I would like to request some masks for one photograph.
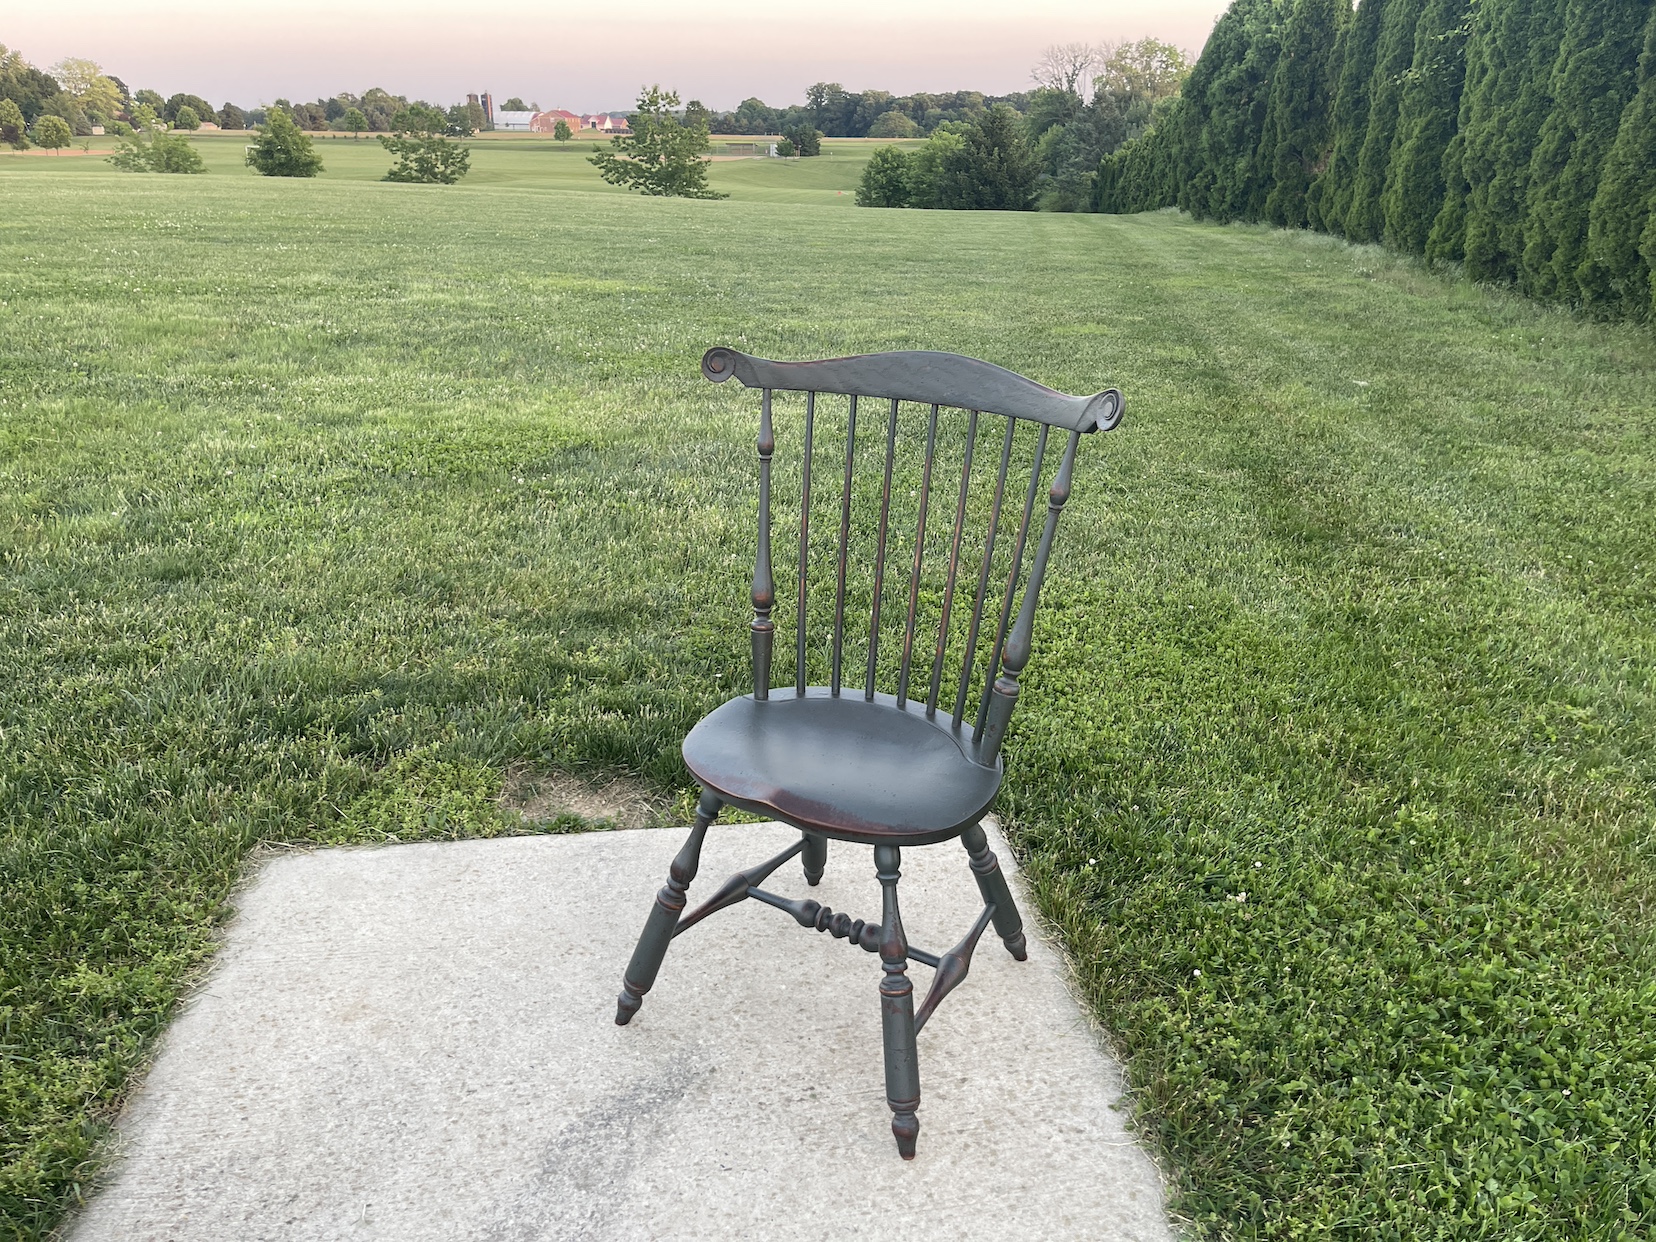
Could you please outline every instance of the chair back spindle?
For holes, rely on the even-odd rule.
[[[770,513],[771,471],[774,443],[772,412],[772,391],[767,388],[762,393],[760,429],[757,444],[760,467],[760,479],[757,551],[751,593],[754,616],[751,626],[752,638],[753,694],[756,699],[767,699],[770,685],[774,626],[771,616],[775,594],[771,557],[771,517]]]
[[[920,581],[925,543],[928,504],[935,452],[939,407],[931,405],[918,505],[917,530],[905,623],[896,701],[899,710],[904,709],[907,702],[918,605]]]
[[[938,629],[938,636],[927,700],[926,715],[935,716],[942,683],[953,602],[969,495],[971,471],[980,411],[970,410],[963,457],[961,479],[950,546],[949,564]],[[933,406],[934,428],[937,407]]]
[[[865,700],[874,701],[884,580],[899,406],[898,400],[892,399],[890,403],[886,441],[876,553],[873,565],[874,574],[867,670],[865,685]]]
[[[996,765],[1032,651],[1034,623],[1058,522],[1071,490],[1080,435],[1117,426],[1125,405],[1116,389],[1088,397],[1069,397],[987,363],[946,353],[896,353],[804,363],[778,363],[716,348],[703,357],[703,375],[717,383],[733,375],[760,392],[758,544],[752,586],[753,699],[769,699],[775,627],[771,531],[776,392],[804,393],[793,684],[797,697],[811,694],[808,592],[812,552],[810,516],[819,393],[847,396],[845,453],[837,537],[828,694],[841,694],[853,565],[857,566],[855,598],[868,600],[869,622],[864,700],[876,700],[884,629],[884,600],[887,559],[903,557],[910,503],[914,526],[899,654],[887,656],[887,670],[895,663],[895,695],[885,701],[903,711],[923,693],[926,719],[936,719],[943,685],[954,659],[959,659],[959,680],[948,726],[966,750],[966,705],[974,699],[968,754],[979,764]],[[888,401],[873,554],[854,556],[858,405],[864,395]],[[953,524],[934,535],[943,568],[927,568],[929,509],[944,411],[967,414]],[[897,455],[903,402],[928,407],[918,486],[897,499]],[[1023,571],[1052,428],[1069,433],[1049,490],[1047,513],[1026,576]],[[971,588],[959,581],[963,559],[978,556],[975,518],[988,508],[965,639],[950,642],[956,590]],[[1005,424],[994,481],[974,488],[973,463],[984,415],[1003,417]],[[1014,461],[1029,463],[1025,502],[1008,541],[999,540]],[[935,609],[937,630],[929,679],[915,686],[914,644]],[[1019,422],[1036,423],[1033,448],[1015,452]],[[984,621],[993,596],[998,607],[991,638]],[[989,589],[1000,571],[1006,573],[1004,591]]]
[[[969,696],[979,633],[986,603],[996,536],[999,528],[1016,424],[1010,417],[1007,422],[995,487],[989,524],[979,574],[973,613],[966,642],[960,679],[952,720],[952,727],[957,729],[961,726]]]
[[[846,440],[846,451],[838,547],[837,575],[831,660],[831,694],[838,697],[842,686],[844,616],[848,563],[848,553],[852,505],[852,489],[855,455],[856,423],[858,408],[858,394],[852,394],[849,398]]]
[[[806,691],[808,574],[810,559],[809,530],[809,517],[811,486],[811,470],[813,454],[816,392],[807,392],[802,467],[796,612],[796,695],[803,697]]]

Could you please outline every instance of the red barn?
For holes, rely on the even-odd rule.
[[[573,132],[583,128],[582,118],[577,114],[566,110],[554,109],[536,113],[531,119],[530,128],[531,132],[550,134],[554,132],[558,121],[563,120]]]

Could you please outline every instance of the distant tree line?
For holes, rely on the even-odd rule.
[[[974,91],[896,96],[884,90],[849,92],[839,83],[820,82],[807,89],[804,104],[773,107],[756,98],[747,98],[735,110],[708,113],[711,132],[736,135],[771,135],[811,128],[828,137],[902,138],[927,136],[948,122],[970,122],[999,102],[1021,111],[1028,93],[994,96]]]
[[[1345,0],[1237,0],[1218,22],[1182,93],[1154,128],[1101,163],[1093,203],[1102,211],[1127,212],[1177,206],[1202,218],[1309,227],[1463,266],[1475,279],[1514,286],[1533,298],[1580,307],[1605,318],[1656,318],[1656,7],[1647,0],[1363,0],[1354,14]]]
[[[1191,66],[1177,47],[1152,39],[1099,46],[1075,43],[1050,46],[1031,74],[1036,88],[968,112],[965,119],[938,121],[920,149],[879,148],[870,160],[856,198],[860,206],[962,209],[1081,211],[1091,208],[1097,171],[1104,158],[1149,130],[1171,107]],[[914,137],[923,132],[918,127],[876,136]]]

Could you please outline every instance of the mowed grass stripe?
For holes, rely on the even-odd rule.
[[[10,682],[0,701],[0,1045],[0,1220],[19,1238],[46,1231],[88,1178],[100,1129],[212,937],[247,851],[259,842],[435,839],[523,830],[494,800],[508,766],[627,771],[682,795],[678,738],[744,674],[753,495],[753,403],[698,379],[696,359],[713,342],[787,358],[920,346],[977,354],[1074,392],[1114,383],[1130,395],[1126,426],[1084,452],[1013,738],[1006,808],[1047,914],[1063,929],[1090,996],[1128,1054],[1145,1127],[1180,1177],[1179,1210],[1218,1237],[1636,1237],[1656,1222],[1651,951],[1653,689],[1652,442],[1656,355],[1647,334],[1589,326],[1322,239],[1178,220],[880,212],[757,202],[685,203],[501,188],[37,175],[0,182],[0,642]]]

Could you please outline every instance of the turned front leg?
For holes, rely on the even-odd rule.
[[[882,923],[879,951],[884,971],[880,986],[886,1091],[889,1106],[893,1114],[892,1128],[901,1157],[907,1161],[915,1156],[919,1122],[917,1116],[920,1094],[912,983],[906,974],[908,948],[900,917],[897,896],[900,856],[898,846],[882,845],[875,848],[877,876],[883,890]]]
[[[704,788],[690,835],[672,863],[667,883],[660,889],[625,973],[615,1020],[618,1025],[626,1025],[639,1010],[644,996],[653,985],[686,902],[686,892],[699,867],[699,857],[707,828],[719,813],[722,800]]]

